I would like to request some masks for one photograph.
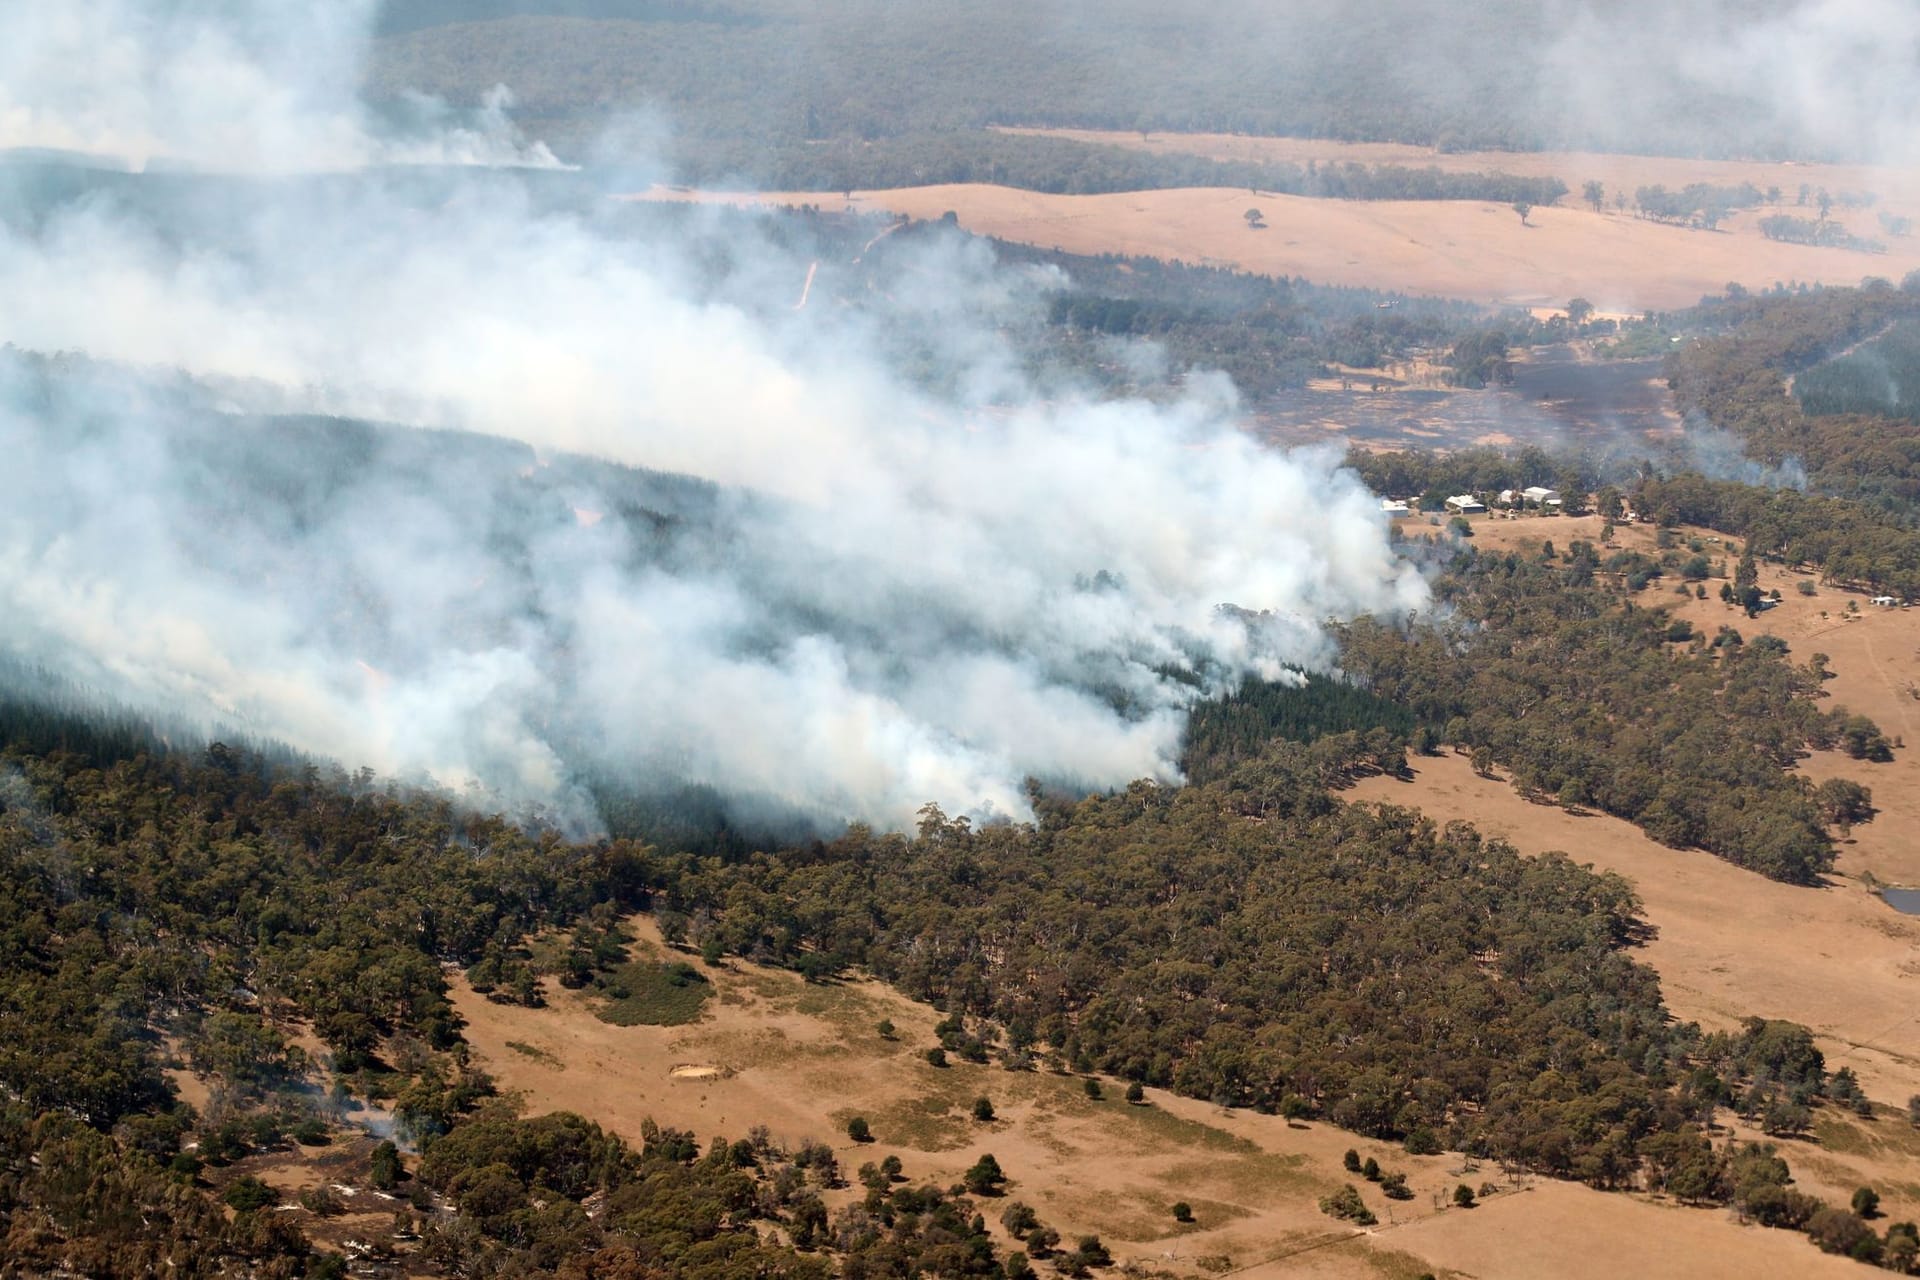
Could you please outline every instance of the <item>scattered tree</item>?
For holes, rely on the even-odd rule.
[[[1361,1226],[1370,1226],[1377,1223],[1377,1218],[1367,1206],[1358,1191],[1350,1184],[1346,1184],[1337,1192],[1321,1199],[1319,1203],[1321,1210],[1329,1215],[1349,1221]]]
[[[963,1175],[963,1183],[970,1194],[981,1196],[999,1195],[1007,1179],[999,1164],[992,1154],[984,1153]]]
[[[404,1173],[402,1161],[396,1145],[391,1141],[382,1141],[374,1149],[371,1156],[369,1179],[372,1186],[379,1190],[390,1191],[397,1185]]]
[[[280,1200],[279,1194],[273,1187],[254,1175],[243,1175],[227,1188],[224,1197],[227,1204],[238,1212],[250,1212],[276,1205]]]

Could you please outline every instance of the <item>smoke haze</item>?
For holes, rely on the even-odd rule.
[[[45,166],[11,165],[0,178],[33,213],[1,229],[0,431],[17,500],[0,513],[0,638],[17,654],[139,706],[218,720],[356,765],[419,775],[591,827],[583,774],[709,785],[745,811],[904,825],[924,802],[975,815],[1026,813],[1026,776],[1096,787],[1173,774],[1187,705],[1245,675],[1331,664],[1324,619],[1422,607],[1425,586],[1391,551],[1374,499],[1329,457],[1269,453],[1236,432],[1231,388],[1203,379],[1173,405],[1110,401],[1029,380],[1005,330],[1033,309],[1040,281],[999,268],[977,243],[929,235],[900,250],[900,276],[869,305],[793,307],[810,263],[751,220],[693,213],[679,231],[629,234],[611,214],[555,210],[525,178],[498,172],[221,182],[156,203],[112,184],[47,199]],[[352,103],[370,5],[117,3],[10,5],[0,17],[0,121],[14,142],[252,173],[347,170],[403,157]],[[512,137],[503,117],[405,144],[447,161],[540,159],[537,144],[474,150],[472,137]],[[60,54],[93,38],[113,51],[113,74]]]
[[[498,88],[475,111],[455,114],[425,95],[403,98],[403,120],[376,121],[361,105],[356,93],[368,32],[381,0],[336,0],[310,5],[241,0],[8,0],[0,28],[0,148],[33,148],[110,157],[141,169],[154,159],[214,171],[258,173],[343,170],[374,163],[554,165],[546,147],[521,140],[506,116],[512,95]]]
[[[1905,0],[1370,0],[1227,0],[1197,8],[1156,0],[979,0],[964,6],[873,0],[391,0],[369,85],[382,100],[421,87],[464,102],[503,80],[567,143],[580,123],[614,106],[664,106],[708,149],[750,134],[773,140],[909,137],[1002,124],[1301,134],[1477,148],[1590,148],[1779,159],[1915,160],[1920,127],[1920,11]],[[680,158],[703,176],[727,176],[696,148]]]

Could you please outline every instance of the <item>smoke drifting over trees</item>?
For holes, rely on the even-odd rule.
[[[380,0],[344,0],[308,6],[266,0],[223,5],[212,0],[15,0],[0,21],[0,146],[103,153],[139,167],[151,159],[225,170],[280,172],[350,169],[367,163],[555,164],[545,147],[522,140],[505,116],[512,95],[488,86],[474,110],[456,113],[422,94],[398,93],[388,117],[376,120],[355,94],[367,31],[381,7]]]
[[[500,80],[513,86],[550,140],[588,137],[609,106],[662,108],[688,144],[677,155],[691,172],[761,178],[805,162],[805,139],[929,141],[999,124],[1262,133],[1392,141],[1465,149],[1578,147],[1782,158],[1911,159],[1920,116],[1909,89],[1919,68],[1920,14],[1902,0],[1373,0],[1232,0],[1197,8],[1153,0],[983,0],[964,6],[864,0],[390,0],[368,85],[383,100],[416,88],[470,101]]]
[[[0,641],[18,654],[138,707],[184,712],[388,772],[419,773],[591,824],[580,774],[701,783],[760,813],[903,824],[928,800],[967,814],[1024,814],[1027,775],[1096,786],[1173,773],[1187,704],[1243,675],[1330,661],[1325,618],[1421,607],[1426,588],[1391,552],[1372,498],[1330,458],[1273,455],[1234,431],[1231,389],[1202,379],[1179,404],[1115,402],[1028,385],[996,325],[1037,305],[1034,283],[955,237],[918,248],[893,297],[863,308],[791,310],[808,261],[734,221],[636,237],[592,209],[552,211],[520,176],[499,171],[179,183],[163,198],[50,180],[44,165],[0,166],[0,289],[10,300],[0,338],[0,437],[17,497],[0,517]],[[271,173],[348,169],[401,156],[351,104],[368,5],[170,6],[127,2],[81,8],[35,4],[0,15],[0,49],[26,50],[32,76],[5,76],[9,129],[68,149]],[[34,58],[118,30],[124,95],[102,97],[84,60]],[[448,115],[450,133],[416,136],[407,154],[541,160],[537,144],[466,155],[475,128]],[[884,357],[905,334],[937,376],[909,379]]]

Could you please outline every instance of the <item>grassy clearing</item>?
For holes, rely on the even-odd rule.
[[[509,1040],[505,1042],[505,1047],[521,1055],[557,1070],[564,1070],[564,1064],[560,1058],[544,1049],[518,1040]]]
[[[600,1020],[618,1026],[654,1025],[661,1026],[683,1025],[697,1020],[713,986],[692,966],[684,962],[663,962],[629,961],[594,983],[609,1002],[595,1012]]]
[[[1258,1155],[1261,1149],[1256,1143],[1206,1124],[1178,1117],[1156,1106],[1137,1106],[1121,1103],[1130,1123],[1139,1127],[1142,1137],[1150,1139],[1156,1146],[1181,1146],[1197,1148],[1204,1151],[1242,1155]]]
[[[1385,1280],[1418,1280],[1422,1277],[1433,1276],[1440,1280],[1452,1280],[1465,1274],[1450,1269],[1440,1268],[1412,1254],[1385,1248],[1369,1240],[1363,1250],[1367,1263]]]
[[[1903,1111],[1887,1107],[1876,1107],[1873,1121],[1856,1118],[1835,1108],[1825,1107],[1816,1110],[1813,1131],[1814,1137],[1820,1146],[1837,1154],[1876,1157],[1890,1155],[1920,1161],[1920,1130],[1909,1123]]]
[[[902,1099],[870,1114],[870,1121],[876,1138],[888,1143],[930,1153],[959,1149],[972,1141],[980,1127],[971,1118],[955,1090],[940,1088],[921,1097]]]
[[[1085,1217],[1101,1235],[1116,1239],[1136,1241],[1181,1236],[1218,1227],[1257,1216],[1253,1210],[1227,1202],[1162,1192],[1141,1186],[1123,1197],[1104,1193],[1093,1196],[1076,1196],[1070,1193],[1056,1197],[1059,1204],[1070,1206],[1076,1218]],[[1183,1224],[1172,1218],[1172,1205],[1183,1198],[1193,1210],[1195,1222]]]
[[[1242,1201],[1260,1202],[1277,1196],[1316,1197],[1335,1188],[1334,1180],[1304,1171],[1306,1156],[1255,1153],[1228,1160],[1212,1158],[1171,1163],[1161,1168],[1158,1180],[1175,1189],[1204,1187],[1211,1195]]]

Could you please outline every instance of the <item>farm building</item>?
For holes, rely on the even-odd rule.
[[[1389,516],[1410,515],[1409,503],[1405,501],[1382,498],[1380,504],[1381,511]]]
[[[1532,486],[1521,491],[1521,498],[1529,505],[1545,507],[1557,507],[1562,505],[1563,501],[1560,491],[1540,486]]]
[[[1444,504],[1447,510],[1455,513],[1464,515],[1484,513],[1487,509],[1485,505],[1472,495],[1457,495],[1446,499]]]

